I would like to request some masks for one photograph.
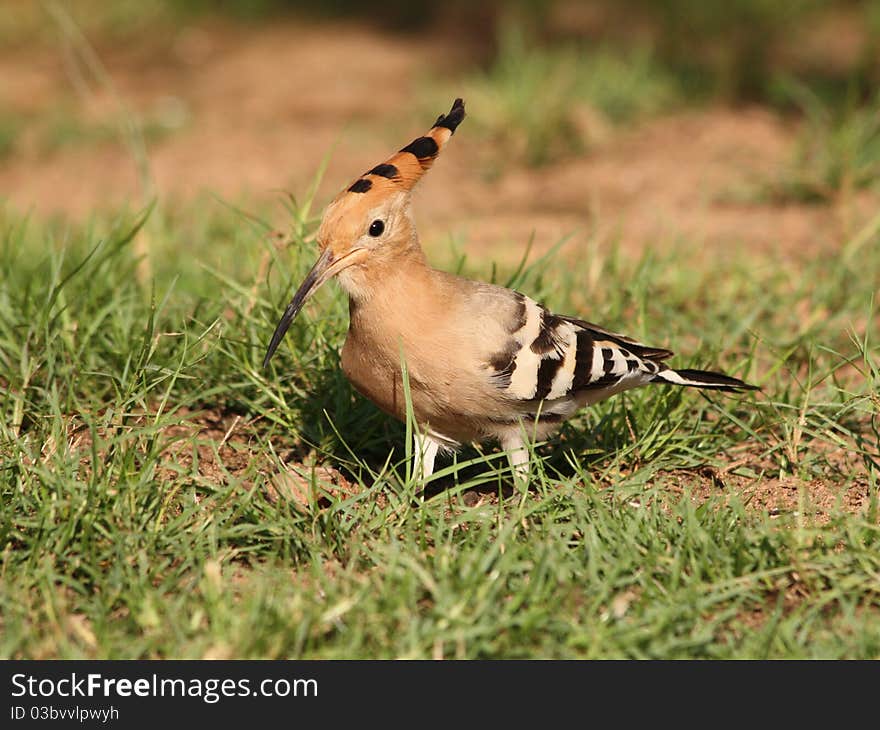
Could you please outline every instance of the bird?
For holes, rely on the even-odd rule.
[[[529,438],[545,440],[579,410],[627,390],[651,384],[666,384],[729,392],[758,390],[741,379],[713,371],[673,368],[664,363],[674,352],[647,344],[577,317],[556,314],[522,292],[448,273],[430,266],[421,247],[412,212],[412,190],[438,157],[466,115],[463,99],[457,98],[448,113],[440,115],[430,130],[352,181],[327,206],[315,237],[321,254],[289,302],[271,338],[262,364],[265,369],[302,306],[320,286],[334,276],[349,297],[349,328],[341,353],[341,368],[356,390],[389,415],[406,421],[408,401],[416,427],[412,473],[426,481],[434,472],[436,454],[454,451],[467,442],[497,441],[506,453],[515,474],[529,474]]]

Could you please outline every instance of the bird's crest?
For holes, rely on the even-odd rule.
[[[448,113],[440,116],[426,135],[417,138],[385,161],[359,176],[339,197],[380,191],[386,193],[411,190],[421,177],[431,166],[436,158],[465,116],[464,101],[457,97]]]

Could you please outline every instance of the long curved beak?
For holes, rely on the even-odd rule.
[[[273,334],[262,364],[263,368],[267,367],[269,362],[292,322],[309,298],[323,283],[337,274],[344,269],[360,260],[367,252],[362,248],[356,248],[334,261],[332,251],[328,248],[323,252],[305,278],[285,310]]]

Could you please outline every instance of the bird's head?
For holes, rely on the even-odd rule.
[[[381,272],[402,255],[418,249],[418,241],[411,215],[410,201],[412,188],[430,167],[465,115],[464,104],[461,99],[456,99],[449,113],[440,116],[426,135],[419,137],[384,162],[374,167],[356,179],[331,202],[325,212],[317,234],[320,256],[292,298],[276,328],[262,365],[267,365],[288,328],[307,300],[325,281],[337,275],[346,290],[355,297],[366,289],[365,276],[366,271]]]

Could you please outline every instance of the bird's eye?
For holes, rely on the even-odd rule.
[[[384,222],[381,220],[374,220],[371,224],[369,228],[369,235],[373,237],[378,237],[384,232],[385,226]]]

